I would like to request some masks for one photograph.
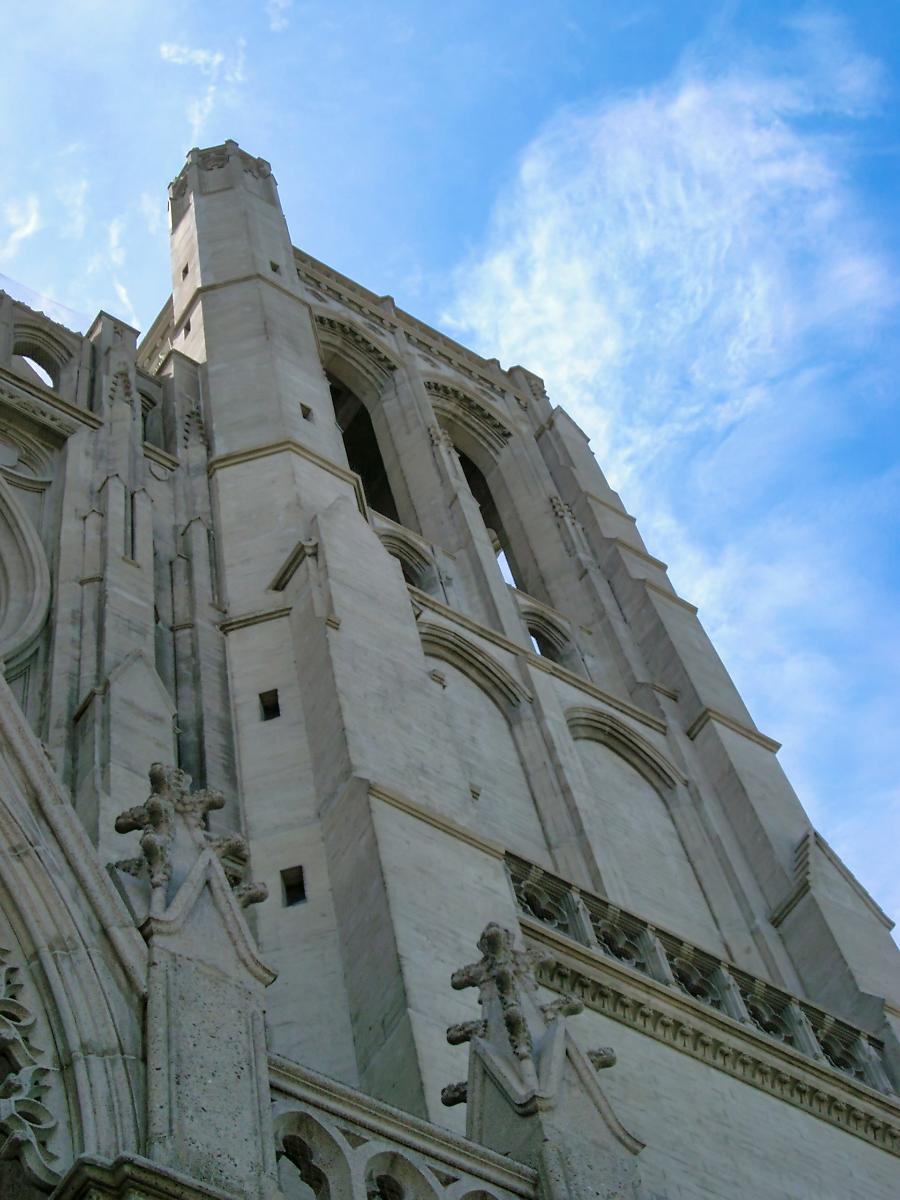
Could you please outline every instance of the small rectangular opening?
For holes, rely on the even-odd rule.
[[[280,717],[280,709],[278,691],[277,689],[272,689],[259,694],[260,711],[262,721],[268,721]]]
[[[276,274],[281,274],[281,269],[280,265],[275,262],[270,260],[270,267],[272,272]]]
[[[189,272],[189,264],[184,264],[182,271],[182,279],[186,279]]]
[[[301,402],[300,407],[301,415],[304,420],[312,422],[313,418],[313,413],[311,407]]]
[[[191,323],[189,319],[185,324],[183,330],[183,334],[186,338],[190,334],[191,330]]]
[[[302,866],[296,866],[281,871],[281,876],[284,906],[289,907],[306,901],[306,895],[304,874]]]

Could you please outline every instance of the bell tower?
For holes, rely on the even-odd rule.
[[[0,693],[0,1031],[17,1055],[0,1054],[0,1184],[27,1178],[62,1200],[133,1195],[308,1200],[309,1194],[410,1200],[565,1200],[751,1196],[892,1199],[900,1150],[900,961],[886,916],[811,824],[777,761],[778,743],[756,726],[688,599],[677,593],[576,425],[529,369],[481,357],[293,245],[270,165],[231,142],[192,151],[170,189],[172,295],[138,347],[134,330],[101,313],[84,339],[0,296],[0,585],[0,631],[10,688]],[[50,363],[48,386],[26,364]]]

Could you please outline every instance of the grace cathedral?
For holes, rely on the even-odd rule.
[[[169,189],[172,291],[146,335],[102,311],[82,336],[0,292],[0,1198],[20,1200],[895,1200],[900,1190],[900,963],[887,917],[811,824],[777,761],[778,744],[755,725],[687,598],[679,596],[593,457],[584,434],[527,368],[480,357],[292,245],[270,166],[232,142],[192,152]]]

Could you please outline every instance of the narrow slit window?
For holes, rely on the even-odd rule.
[[[262,721],[268,721],[281,717],[278,690],[272,689],[259,694],[260,712]]]
[[[311,407],[301,402],[300,407],[301,415],[304,420],[312,422],[313,418],[313,412]]]
[[[277,274],[281,274],[281,268],[279,264],[274,261],[270,261],[270,268],[273,273]]]
[[[182,278],[183,280],[187,278],[189,271],[189,264],[184,264],[182,271]]]
[[[305,886],[304,872],[302,866],[296,866],[281,871],[281,876],[284,907],[290,907],[305,902],[307,898]]]

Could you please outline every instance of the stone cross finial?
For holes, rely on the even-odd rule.
[[[537,1088],[537,1072],[535,1064],[535,1042],[555,1019],[579,1013],[583,1007],[581,1001],[571,996],[562,996],[547,1004],[537,1003],[536,969],[553,963],[552,955],[516,949],[511,931],[493,922],[486,926],[477,944],[482,956],[479,962],[460,968],[451,976],[451,986],[457,990],[477,986],[484,1019],[452,1026],[447,1031],[447,1041],[454,1045],[476,1038],[488,1039],[496,1047],[502,1038],[517,1061],[525,1084],[531,1088]],[[442,1101],[447,1105],[462,1103],[467,1099],[465,1084],[454,1084],[442,1090]]]
[[[491,922],[478,940],[481,959],[455,972],[451,978],[453,989],[478,987],[482,1019],[451,1027],[446,1033],[451,1044],[469,1041],[468,1081],[446,1086],[440,1095],[445,1106],[466,1103],[466,1136],[506,1155],[515,1147],[515,1156],[538,1172],[538,1195],[556,1200],[641,1200],[644,1196],[635,1160],[643,1145],[622,1126],[599,1084],[596,1073],[614,1065],[616,1055],[610,1047],[583,1053],[565,1019],[582,1011],[582,1001],[566,994],[541,1004],[536,971],[555,962],[551,953],[517,949],[511,931]]]
[[[224,796],[216,790],[207,789],[190,792],[190,776],[177,767],[154,762],[150,769],[151,794],[145,803],[125,811],[115,820],[116,831],[123,834],[139,830],[142,856],[117,863],[120,868],[138,876],[148,873],[151,891],[150,912],[157,916],[165,909],[171,884],[179,886],[200,852],[209,847],[219,858],[241,906],[264,900],[268,894],[265,886],[242,880],[242,869],[249,856],[246,840],[237,832],[218,837],[211,836],[204,827],[208,813],[223,808]]]
[[[545,963],[552,963],[552,956],[540,955],[532,951],[521,951],[514,946],[512,932],[492,922],[484,930],[477,944],[482,953],[481,961],[456,970],[451,979],[451,986],[457,990],[477,986],[482,1007],[489,1004],[494,994],[499,1001],[509,1045],[518,1059],[530,1058],[533,1050],[533,1040],[522,1004],[522,992],[534,993],[538,990],[534,971]],[[572,1013],[581,1011],[582,1004],[572,999]],[[460,1027],[453,1027],[454,1034]]]

